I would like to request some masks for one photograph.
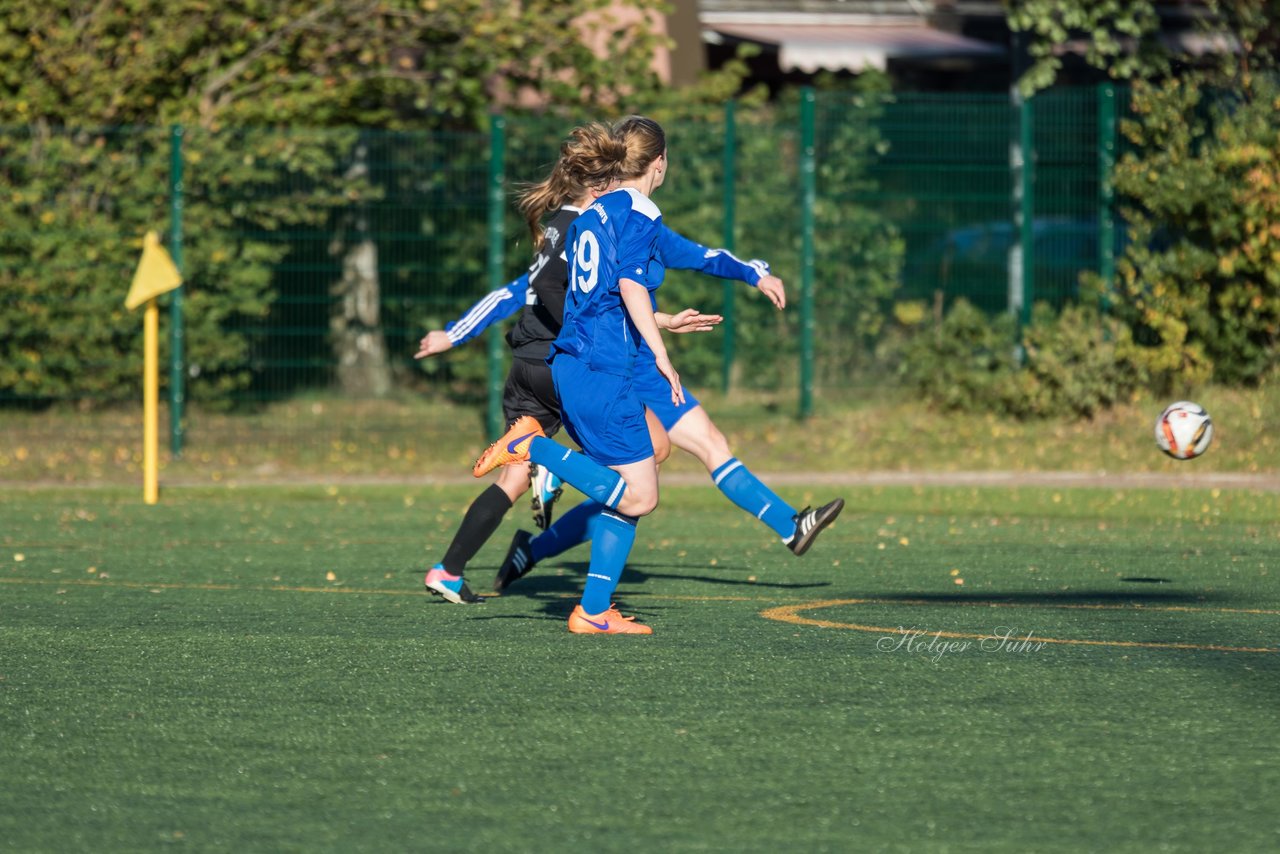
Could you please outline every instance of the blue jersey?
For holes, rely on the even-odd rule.
[[[451,344],[457,346],[475,337],[491,325],[516,313],[528,303],[532,301],[532,290],[529,284],[529,275],[525,274],[501,288],[491,291],[472,306],[457,320],[446,324],[445,331]]]
[[[755,286],[762,277],[770,273],[770,267],[766,262],[756,259],[743,262],[726,249],[712,249],[688,239],[664,226],[659,232],[658,251],[649,268],[649,276],[654,288],[664,280],[666,269],[682,269],[693,270],[725,279],[736,279]]]
[[[624,188],[601,196],[570,225],[566,240],[569,257],[569,288],[565,306],[563,327],[552,347],[552,360],[558,352],[575,357],[592,370],[630,377],[640,336],[621,299],[620,280],[624,277],[653,290],[660,284],[660,279],[651,282],[650,267],[656,254],[661,224],[661,212],[653,202],[634,189]]]
[[[744,262],[725,249],[712,249],[688,239],[664,226],[659,233],[658,250],[649,267],[651,293],[664,281],[666,269],[688,269],[723,278],[739,280],[755,286],[763,276],[770,274],[770,267],[765,261],[757,259]],[[646,342],[640,341],[639,356],[642,361],[653,362],[654,356]]]

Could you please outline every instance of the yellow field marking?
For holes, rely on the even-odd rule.
[[[986,602],[962,603],[904,599],[833,599],[774,607],[761,612],[761,617],[786,623],[892,635],[908,635],[917,630],[900,627],[885,627],[818,619],[800,616],[801,612],[851,605],[895,606],[952,605],[995,607],[1036,607],[1102,610],[1124,610],[1262,614],[1275,615],[1280,611],[1261,609],[1196,608],[1182,606],[1142,606],[1069,604],[992,603]],[[1036,635],[1033,641],[1054,644],[1131,648],[1260,653],[1278,653],[1280,648],[1268,647],[1237,647],[1214,645],[1105,640],[1049,638]],[[985,641],[992,639],[993,635],[938,631],[926,631],[925,635],[932,637]]]

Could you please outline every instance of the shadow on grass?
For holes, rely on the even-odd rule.
[[[1231,602],[1239,597],[1219,593],[1146,590],[1139,591],[1121,590],[1071,590],[1067,591],[1022,591],[1002,593],[949,593],[905,592],[898,594],[879,593],[856,597],[867,601],[892,603],[904,601],[935,602],[942,604],[960,604],[989,605],[1016,604],[1053,606],[1058,605],[1103,605],[1128,603],[1140,606],[1145,603],[1158,604],[1205,604]]]
[[[629,586],[646,584],[651,580],[671,580],[697,582],[714,585],[763,589],[800,590],[830,587],[830,582],[794,583],[763,582],[717,575],[701,575],[684,572],[671,573],[652,570],[678,568],[683,564],[628,563],[622,576],[621,583]],[[531,595],[580,591],[589,567],[587,561],[556,564],[554,569],[541,570],[537,568],[510,587],[511,595]]]
[[[585,562],[567,562],[543,571],[536,569],[507,588],[502,599],[526,599],[538,602],[538,612],[526,614],[482,615],[481,619],[567,619],[580,598],[589,564]],[[650,614],[664,609],[651,600],[645,601],[653,593],[633,588],[658,580],[672,580],[705,583],[711,585],[763,589],[799,591],[830,587],[830,582],[800,583],[762,582],[716,575],[658,572],[652,570],[678,567],[682,564],[628,564],[621,581],[629,590],[618,597],[620,602],[630,602],[622,607],[628,613]],[[486,578],[481,572],[475,572],[476,580]],[[481,588],[487,589],[487,582],[481,581]],[[697,594],[687,593],[692,598]]]

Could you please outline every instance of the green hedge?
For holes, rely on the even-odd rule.
[[[1019,333],[1011,315],[988,316],[963,300],[958,300],[942,321],[924,325],[903,345],[900,375],[905,383],[945,410],[977,412],[992,411],[1025,418],[1062,417],[1090,417],[1131,396],[1148,381],[1127,325],[1086,305],[1069,305],[1059,312],[1042,303],[1035,306],[1030,323]]]

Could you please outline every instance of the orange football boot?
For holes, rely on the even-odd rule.
[[[599,633],[610,634],[653,634],[650,626],[635,622],[636,617],[623,617],[614,605],[602,614],[593,616],[586,614],[581,605],[577,605],[568,620],[568,630],[573,633],[595,634]]]
[[[499,466],[528,461],[529,457],[529,447],[533,438],[546,436],[537,419],[526,415],[516,419],[505,435],[486,449],[478,459],[473,467],[473,476],[480,478]]]

